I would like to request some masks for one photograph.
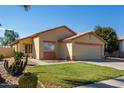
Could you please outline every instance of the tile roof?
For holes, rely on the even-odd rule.
[[[96,36],[98,38],[105,43],[106,43],[106,41],[97,35],[93,32],[85,32],[78,34],[64,39],[62,41],[64,42],[72,40],[78,38],[87,34],[92,34]]]

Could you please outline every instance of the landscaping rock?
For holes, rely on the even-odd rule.
[[[0,64],[0,73],[3,79],[4,77],[5,81],[5,82],[0,83],[0,88],[17,88],[17,85],[18,77],[13,77],[7,74],[5,69],[4,68],[3,63],[5,62],[1,61]]]
[[[18,77],[14,77],[8,74],[7,74],[6,70],[5,70],[3,65],[4,63],[4,61],[0,61],[0,73],[3,79],[4,77],[5,81],[6,82],[0,83],[0,88],[17,88],[18,86],[17,87],[18,83],[19,75]],[[28,61],[27,68],[25,69],[25,73],[28,67],[30,67],[37,65],[34,63],[34,62]],[[13,58],[9,58],[5,60],[9,60],[10,64],[12,63],[14,59]]]
[[[10,84],[6,82],[5,83],[1,83],[0,86],[0,88],[18,88],[18,86],[13,84]]]

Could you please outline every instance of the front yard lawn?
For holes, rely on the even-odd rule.
[[[115,69],[113,68],[102,66],[95,65],[84,63],[69,63],[67,64],[61,64],[51,65],[47,65],[35,66],[28,69],[29,72],[32,72],[38,75],[38,79],[43,83],[45,87],[74,87],[87,84],[92,83],[103,80],[117,77],[122,76],[124,75],[124,71]]]

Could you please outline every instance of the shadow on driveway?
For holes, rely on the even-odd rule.
[[[95,84],[90,84],[84,87],[85,88],[118,88],[118,87],[110,85],[103,83],[99,83]],[[79,86],[79,88],[80,88],[80,87]]]
[[[93,83],[96,81],[89,81],[83,80],[85,81],[81,80],[83,81],[79,80],[63,80],[66,82],[69,84],[70,84],[75,87],[80,88],[119,88],[116,86],[111,85],[104,83],[101,82],[97,83]],[[84,86],[81,86],[82,85]],[[80,87],[77,87],[78,86]]]
[[[89,60],[91,59],[87,60],[82,60],[85,61],[98,62],[124,62],[124,58],[108,58],[104,59],[93,59]]]

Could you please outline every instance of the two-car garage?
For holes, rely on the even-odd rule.
[[[92,32],[88,32],[90,33],[83,33],[76,36],[74,36],[65,40],[65,41],[68,45],[68,43],[73,43],[71,44],[72,46],[65,48],[69,50],[66,51],[70,51],[71,48],[72,50],[71,52],[73,53],[68,53],[69,58],[72,60],[77,60],[92,59],[100,59],[104,57],[104,47],[105,41],[99,37],[94,33]]]

